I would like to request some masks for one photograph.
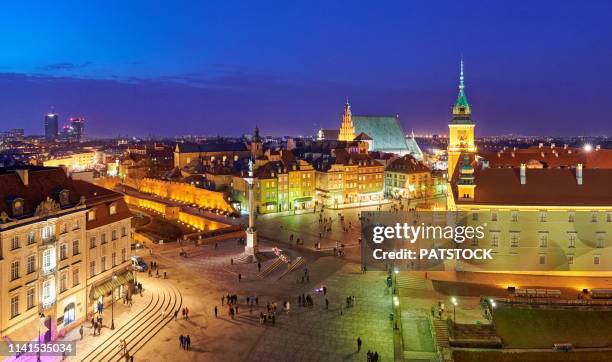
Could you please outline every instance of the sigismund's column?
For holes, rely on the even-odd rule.
[[[255,214],[254,207],[253,186],[254,188],[253,167],[253,161],[249,159],[249,166],[248,175],[245,179],[248,185],[248,194],[249,216],[249,223],[248,227],[246,231],[246,243],[244,252],[246,257],[251,261],[255,261],[257,258],[258,249],[257,234],[254,223]]]

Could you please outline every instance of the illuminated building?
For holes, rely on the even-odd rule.
[[[43,162],[43,166],[48,167],[59,167],[61,166],[66,167],[69,172],[74,171],[90,169],[94,166],[96,159],[96,151],[84,151],[82,152],[70,152],[54,156],[51,156],[51,158]]]
[[[356,135],[355,130],[351,117],[351,111],[349,102],[347,97],[344,109],[341,126],[338,137],[338,141],[353,141]]]
[[[17,341],[49,341],[66,332],[79,326],[81,322],[88,320],[87,312],[91,307],[98,292],[105,295],[116,288],[120,291],[131,279],[131,273],[125,269],[129,264],[130,230],[131,216],[120,194],[84,182],[68,178],[61,168],[32,167],[17,169],[1,169],[0,181],[3,186],[0,190],[0,294],[0,335],[4,340]],[[97,238],[97,245],[91,245],[91,237],[106,234],[105,242]],[[118,277],[109,285],[113,271]]]
[[[59,130],[58,127],[58,116],[59,115],[50,113],[50,114],[45,115],[44,121],[44,125],[45,139],[48,141],[52,141],[57,139]]]
[[[431,172],[430,168],[410,155],[406,155],[392,161],[385,169],[385,194],[391,197],[398,197],[410,199],[421,198],[434,194],[435,189],[433,189]]]
[[[457,99],[452,109],[452,119],[449,126],[448,161],[448,173],[449,177],[454,174],[454,169],[462,153],[466,152],[475,153],[476,149],[474,142],[474,123],[471,117],[471,107],[465,94],[463,66],[463,61],[461,59],[459,93]]]
[[[73,140],[77,142],[83,142],[85,137],[85,118],[74,117],[70,119],[71,140]]]
[[[236,143],[206,143],[202,144],[186,143],[177,143],[174,152],[174,167],[181,169],[193,161],[201,161],[206,167],[216,160],[229,159],[237,160],[250,157],[251,153],[245,144],[241,142]]]
[[[474,123],[470,118],[470,108],[464,93],[462,70],[460,80],[460,93],[453,109],[453,119],[449,125],[448,170],[450,188],[448,193],[447,204],[449,210],[463,212],[465,216],[464,222],[471,225],[486,225],[485,237],[480,240],[470,240],[462,245],[469,248],[492,248],[494,259],[488,264],[481,262],[462,263],[461,270],[532,271],[562,273],[572,271],[607,272],[612,261],[612,194],[609,189],[612,182],[612,151],[598,148],[573,149],[566,146],[557,147],[553,144],[549,147],[539,146],[521,150],[516,148],[492,152],[477,152],[473,142],[474,136]]]
[[[315,205],[315,171],[311,164],[304,160],[297,160],[291,151],[283,150],[279,160],[271,161],[260,161],[254,172],[254,207],[258,213],[269,213],[295,210],[312,209]],[[241,175],[235,175],[232,182],[234,200],[240,203],[242,210],[248,210],[248,192],[247,183]]]
[[[384,180],[384,166],[367,154],[361,153],[351,153],[342,147],[333,150],[331,155],[323,155],[313,161],[316,172],[316,191],[318,203],[330,207],[339,207],[383,200]]]

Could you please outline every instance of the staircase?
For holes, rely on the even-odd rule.
[[[435,335],[436,342],[440,349],[449,347],[449,340],[448,325],[446,320],[433,319],[433,323]]]
[[[264,270],[262,272],[258,273],[256,277],[260,279],[262,279],[266,277],[282,265],[284,264],[284,262],[281,258],[277,258]]]
[[[298,257],[293,261],[288,264],[288,268],[282,273],[278,279],[279,280],[286,276],[288,274],[305,264],[305,260],[302,256]]]
[[[396,276],[396,289],[406,289],[427,290],[428,288],[428,284],[426,280],[422,276],[418,275],[408,272],[400,273]]]

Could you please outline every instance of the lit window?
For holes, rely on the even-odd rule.
[[[36,257],[35,255],[31,255],[27,257],[27,274],[31,274],[31,273],[35,272],[36,268]]]
[[[539,258],[539,264],[543,265],[546,264],[546,256],[544,255],[540,255]]]
[[[12,297],[11,298],[11,318],[13,318],[19,315],[19,297],[20,296],[16,295]]]
[[[20,248],[20,240],[18,235],[16,235],[12,237],[11,242],[11,250],[14,250]]]
[[[96,220],[96,214],[95,210],[90,210],[87,215],[88,219],[88,221],[92,221]]]
[[[34,307],[35,305],[35,297],[34,292],[35,294],[35,289],[33,288],[27,290],[26,298],[27,300],[27,308],[28,310]]]
[[[20,263],[18,260],[11,262],[11,281],[15,280],[19,278],[20,278]]]
[[[117,212],[117,205],[115,203],[111,203],[113,204],[110,204],[109,209],[109,214],[111,215],[115,215]]]
[[[79,283],[79,270],[80,269],[77,268],[73,269],[73,275],[72,279],[73,283],[73,286],[77,286]]]
[[[576,232],[568,232],[568,248],[575,248],[576,246]]]
[[[594,255],[593,258],[593,264],[595,265],[599,265],[600,263],[600,256],[598,255]]]
[[[78,255],[79,253],[79,240],[74,240],[72,246],[72,252],[73,256]]]
[[[539,235],[539,247],[544,248],[548,247],[547,246],[548,240],[548,233],[546,232],[540,232]]]

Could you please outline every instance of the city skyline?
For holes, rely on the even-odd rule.
[[[0,61],[0,107],[3,111],[3,128],[25,128],[27,134],[43,134],[43,116],[49,112],[59,113],[61,125],[74,115],[87,118],[88,136],[109,138],[118,134],[169,136],[186,134],[237,135],[250,132],[256,123],[265,135],[314,135],[318,128],[339,128],[345,96],[349,96],[354,114],[399,114],[404,131],[444,134],[457,91],[460,57],[465,59],[466,90],[479,128],[477,136],[514,133],[536,135],[598,135],[610,133],[607,105],[610,95],[612,51],[606,40],[612,32],[606,18],[611,4],[597,2],[586,7],[552,6],[544,2],[527,6],[499,3],[482,6],[470,1],[412,9],[403,4],[389,3],[374,7],[333,4],[292,5],[268,3],[255,7],[237,4],[209,5],[191,4],[179,9],[154,9],[116,4],[102,10],[90,5],[37,5],[37,12],[12,4],[0,17],[5,51]],[[55,27],[40,27],[48,17],[55,19]],[[230,22],[216,22],[219,17],[232,18]]]

